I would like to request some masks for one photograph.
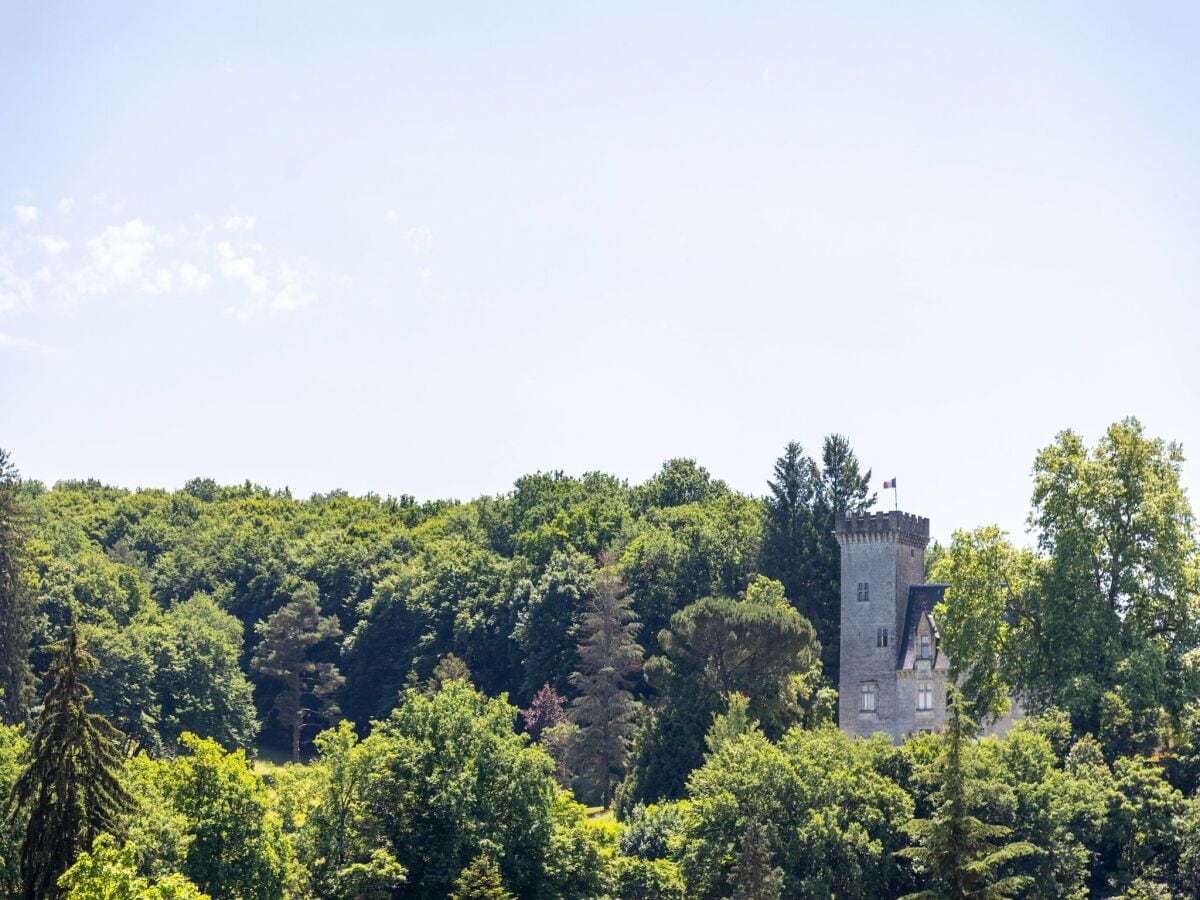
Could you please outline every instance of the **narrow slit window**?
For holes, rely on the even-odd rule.
[[[922,635],[920,638],[920,658],[927,660],[931,658],[931,637],[928,635]]]
[[[886,627],[877,628],[877,648],[887,648],[889,645],[889,633]]]

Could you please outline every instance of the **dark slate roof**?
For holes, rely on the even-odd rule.
[[[904,627],[899,645],[897,669],[912,669],[915,664],[917,649],[917,627],[922,616],[928,617],[933,627],[933,632],[935,637],[933,667],[934,671],[945,671],[948,667],[948,656],[940,650],[940,635],[933,614],[934,608],[943,598],[947,585],[943,584],[910,585]]]

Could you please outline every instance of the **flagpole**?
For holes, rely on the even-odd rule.
[[[898,487],[893,483],[894,501],[894,509],[898,512]]]

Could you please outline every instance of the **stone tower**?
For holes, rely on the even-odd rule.
[[[927,716],[918,714],[917,686],[912,683],[901,684],[905,657],[925,652],[910,645],[925,640],[925,631],[933,627],[930,609],[909,611],[913,604],[928,605],[922,591],[909,590],[924,583],[924,556],[930,533],[929,520],[898,511],[838,517],[835,534],[841,548],[841,572],[839,722],[845,733],[867,737],[876,732],[886,732],[896,740],[927,723],[937,728],[944,713],[944,674],[938,686],[940,695]],[[944,659],[938,660],[935,632],[929,636],[930,656],[922,659],[920,668],[927,672],[945,667]]]

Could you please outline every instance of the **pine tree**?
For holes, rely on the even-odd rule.
[[[464,869],[457,880],[449,900],[516,900],[515,896],[504,888],[500,870],[495,860],[490,855],[482,854]]]
[[[314,726],[312,720],[331,725],[341,713],[333,697],[344,681],[335,663],[310,660],[309,653],[315,647],[342,634],[335,616],[320,616],[317,588],[311,584],[306,584],[293,594],[292,600],[255,627],[262,639],[252,659],[252,667],[267,678],[281,682],[284,686],[275,699],[274,708],[282,724],[290,730],[293,762],[299,762],[303,728]]]
[[[52,684],[45,698],[32,743],[30,765],[15,784],[8,800],[8,816],[14,815],[19,808],[28,809],[30,817],[22,847],[20,865],[26,900],[41,900],[58,896],[57,880],[82,851],[89,850],[100,833],[120,834],[123,815],[132,807],[132,799],[119,780],[123,761],[119,748],[120,734],[102,717],[85,711],[92,694],[83,679],[97,668],[96,659],[86,651],[77,624],[72,624],[64,640],[52,646],[54,656],[48,674]]]
[[[964,900],[968,898],[1004,898],[1016,896],[1033,880],[1028,876],[998,874],[1009,862],[1037,852],[1037,847],[1027,842],[999,843],[1012,832],[1009,827],[985,823],[971,813],[969,798],[979,793],[977,779],[970,777],[964,756],[972,726],[962,709],[964,704],[955,699],[943,736],[944,748],[936,770],[941,785],[934,797],[938,805],[930,819],[913,819],[903,827],[916,844],[896,854],[914,861],[919,872],[926,874],[933,883],[933,887],[907,896],[904,900]]]
[[[23,578],[26,512],[19,495],[21,480],[6,451],[0,448],[0,692],[0,710],[6,723],[18,723],[26,721],[33,696],[34,681],[30,661],[30,642],[34,627],[34,612],[31,593]]]
[[[728,881],[735,889],[731,900],[779,900],[782,891],[783,873],[781,868],[773,866],[765,828],[757,822],[750,822],[742,838],[738,862]]]
[[[571,676],[571,684],[581,692],[572,703],[569,719],[581,728],[578,743],[578,759],[581,772],[598,788],[605,810],[611,805],[614,785],[624,768],[634,730],[638,706],[631,692],[635,677],[642,667],[643,648],[634,640],[641,625],[636,622],[629,598],[625,596],[619,574],[611,559],[604,559],[605,567],[597,572],[588,608],[582,619],[578,649],[579,667]]]

